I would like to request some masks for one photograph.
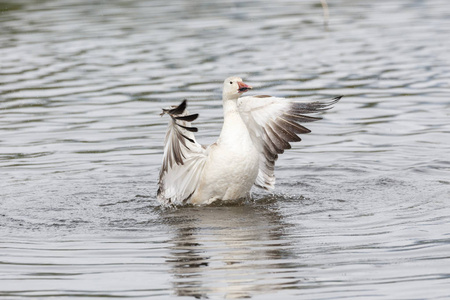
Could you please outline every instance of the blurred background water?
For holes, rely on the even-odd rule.
[[[170,1],[1,0],[0,11],[0,297],[7,299],[35,298],[190,298],[325,299],[450,299],[450,4],[443,0],[356,1],[348,0],[329,1],[330,21],[326,28],[320,1]],[[199,112],[197,140],[204,143],[213,142],[221,129],[221,89],[223,78],[238,74],[255,89],[248,94],[269,94],[282,97],[328,99],[339,94],[346,96],[318,122],[308,125],[313,131],[280,158],[277,164],[277,187],[272,195],[256,190],[252,201],[235,205],[162,209],[155,200],[157,180],[167,119],[159,117],[160,109],[189,98],[190,111]]]

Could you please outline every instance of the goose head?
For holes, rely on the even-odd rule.
[[[240,95],[249,90],[253,88],[252,87],[244,83],[240,77],[229,77],[224,81],[223,90],[223,99],[226,100],[230,100],[237,99]]]

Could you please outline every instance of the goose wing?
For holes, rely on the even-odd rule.
[[[274,167],[279,154],[283,153],[285,149],[291,149],[290,142],[297,142],[301,140],[298,134],[310,133],[310,130],[300,124],[315,121],[322,118],[303,115],[305,114],[316,113],[331,108],[341,97],[337,97],[327,102],[299,102],[288,99],[268,96],[251,96],[238,98],[238,109],[241,116],[246,124],[251,137],[258,149],[260,154],[259,165],[259,170],[255,185],[261,188],[268,190],[273,189],[275,184]]]
[[[163,109],[162,115],[166,114],[170,116],[168,127],[165,138],[164,152],[163,161],[159,176],[159,186],[157,194],[158,200],[163,203],[170,204],[179,204],[186,203],[195,191],[198,185],[207,156],[206,151],[195,139],[194,132],[198,131],[197,127],[192,127],[191,124],[198,116],[198,114],[188,114],[186,109],[188,101],[184,100],[179,106],[174,106],[168,109]]]

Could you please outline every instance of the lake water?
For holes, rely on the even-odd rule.
[[[320,1],[172,1],[2,0],[0,10],[0,298],[8,299],[130,298],[135,299],[199,298],[316,299],[450,299],[450,6],[447,0],[413,1],[329,1],[329,20],[326,28]],[[344,98],[318,122],[308,124],[312,132],[279,159],[276,170],[277,186],[272,195],[255,189],[252,201],[225,206],[161,208],[156,201],[157,180],[167,119],[159,117],[160,109],[189,98],[190,112],[199,112],[197,139],[203,143],[214,142],[221,128],[221,82],[230,75],[239,75],[255,89],[247,94],[269,94],[282,97],[321,100],[344,94]]]

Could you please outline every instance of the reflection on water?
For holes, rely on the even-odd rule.
[[[173,287],[177,295],[184,296],[193,296],[199,298],[207,298],[211,295],[222,295],[227,298],[246,298],[267,292],[274,292],[281,289],[298,287],[298,279],[295,275],[296,259],[295,253],[291,251],[290,241],[286,240],[283,233],[287,225],[275,208],[245,203],[235,206],[221,206],[201,208],[190,207],[169,212],[164,216],[175,234],[170,241],[170,253],[166,260],[170,265],[173,276]]]

